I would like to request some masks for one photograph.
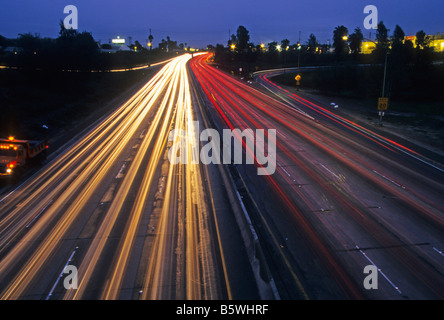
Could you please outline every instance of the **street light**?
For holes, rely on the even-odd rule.
[[[346,35],[345,35],[341,38],[345,41],[349,40],[348,39],[348,36]]]

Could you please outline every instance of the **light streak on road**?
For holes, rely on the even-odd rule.
[[[140,233],[149,232],[145,224],[153,202],[152,193],[158,186],[158,178],[168,150],[168,135],[171,130],[182,126],[192,132],[192,109],[186,65],[191,56],[187,54],[171,60],[145,85],[132,97],[82,138],[1,202],[0,239],[0,271],[1,299],[17,299],[29,296],[48,296],[43,283],[54,283],[55,275],[60,274],[60,263],[73,248],[79,248],[75,263],[78,269],[78,290],[51,289],[51,297],[57,296],[64,299],[87,299],[91,297],[103,299],[119,299],[122,295],[122,287],[127,279],[145,278],[143,287],[133,289],[143,292],[142,299],[180,298],[215,299],[220,292],[217,281],[213,244],[209,236],[207,207],[199,165],[170,165],[167,172],[159,223],[154,239],[155,245],[144,254],[150,257],[146,270],[137,270],[131,263],[134,259],[135,247],[140,245]],[[183,263],[180,258],[184,259],[184,274],[176,274],[175,266]],[[121,229],[118,244],[113,244],[113,231]],[[184,293],[164,289],[184,285]],[[97,279],[103,279],[103,283],[97,289]]]
[[[270,237],[278,238],[291,233],[293,228],[301,232],[315,259],[322,261],[329,278],[333,279],[346,298],[363,298],[369,293],[362,288],[359,278],[365,261],[355,255],[352,248],[363,247],[380,248],[377,255],[377,264],[384,267],[385,273],[401,285],[410,287],[412,296],[443,297],[442,263],[431,245],[420,244],[442,244],[444,224],[442,194],[444,190],[442,172],[422,161],[414,162],[424,158],[417,152],[337,115],[323,107],[288,91],[273,83],[263,74],[259,76],[262,87],[245,83],[215,68],[208,63],[208,56],[193,59],[191,65],[211,105],[210,112],[215,112],[223,127],[276,129],[280,138],[277,142],[278,166],[275,175],[267,177],[254,183],[267,183],[286,209],[282,212],[258,213],[263,225],[279,225]],[[284,251],[276,244],[273,250],[280,253],[283,261],[298,260],[296,247]],[[380,291],[382,297],[399,298],[398,292],[391,292],[388,288]],[[309,288],[303,285],[301,292],[306,290],[310,296]],[[245,144],[245,152],[251,152]]]

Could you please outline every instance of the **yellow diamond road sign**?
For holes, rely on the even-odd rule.
[[[388,98],[379,98],[378,101],[378,110],[380,111],[384,111],[388,109]]]
[[[301,76],[298,74],[295,78],[295,79],[297,83],[296,83],[298,87],[300,84]]]

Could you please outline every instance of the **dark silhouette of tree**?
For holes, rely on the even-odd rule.
[[[237,40],[235,35],[233,34],[232,33],[230,40],[228,41],[228,45],[229,47],[234,44],[235,45],[237,44]]]
[[[272,52],[276,51],[278,43],[276,41],[272,41],[274,42],[271,42],[267,44],[268,48],[269,53],[270,52]]]
[[[224,63],[225,59],[225,49],[223,45],[221,44],[217,44],[215,49],[215,53],[214,56],[215,62],[220,63]]]
[[[282,50],[286,50],[287,47],[289,47],[290,41],[287,39],[283,39],[281,42],[281,46]]]
[[[398,46],[402,44],[404,40],[405,36],[405,34],[401,27],[398,25],[396,25],[396,26],[393,33],[392,41],[392,45],[396,45]]]
[[[388,34],[389,31],[384,24],[383,21],[380,21],[377,26],[376,39],[377,43],[376,48],[373,52],[374,55],[376,59],[379,63],[384,63],[386,54],[389,52],[389,43],[390,45]]]
[[[396,25],[392,36],[391,43],[391,51],[392,59],[391,59],[394,69],[398,70],[399,69],[404,68],[406,64],[412,60],[412,53],[411,51],[412,45],[411,41],[405,41],[405,33],[399,25]]]
[[[147,51],[147,49],[142,46],[138,40],[136,40],[135,43],[128,46],[130,49],[135,51],[136,52],[140,52],[138,53],[142,52],[142,53]]]
[[[91,34],[85,31],[80,33],[74,29],[66,29],[62,21],[60,21],[60,28],[59,36],[56,40],[60,50],[67,52],[74,53],[78,55],[85,56],[96,53],[98,48],[97,44]]]
[[[58,39],[62,40],[66,40],[73,39],[77,36],[77,30],[72,28],[70,29],[66,29],[62,20],[60,20],[59,25],[60,26],[59,37]]]
[[[161,51],[167,51],[167,45],[168,45],[167,41],[164,40],[166,39],[162,39],[158,46]]]
[[[343,55],[348,52],[347,39],[348,34],[348,30],[345,26],[341,25],[336,27],[333,32],[333,45],[335,52],[336,56],[339,57]]]
[[[19,36],[17,40],[17,45],[22,49],[22,53],[25,55],[31,55],[35,53],[33,52],[39,51],[39,50],[41,46],[41,39],[39,35],[37,34],[32,35],[31,33],[26,33],[24,34],[19,34]]]
[[[354,33],[350,34],[350,35],[348,38],[350,49],[353,55],[357,55],[361,52],[361,48],[364,37],[362,32],[360,28],[358,26],[356,29],[355,27]]]
[[[416,60],[415,64],[417,68],[420,68],[425,69],[430,66],[432,59],[432,48],[429,47],[430,43],[430,39],[423,30],[421,30],[416,33],[415,45],[416,43]]]
[[[248,45],[250,38],[249,31],[242,25],[238,27],[236,34],[236,38],[237,42],[236,46],[238,51],[244,51],[248,50]]]
[[[384,24],[382,20],[378,23],[376,35],[377,42],[379,47],[385,51],[388,49],[389,45],[388,33],[389,31]]]
[[[430,39],[423,30],[421,30],[416,33],[415,45],[416,43],[417,48],[422,49],[426,48],[428,47],[430,43]]]
[[[316,36],[312,33],[311,33],[307,42],[307,48],[309,53],[314,53],[316,51],[316,47],[319,47],[320,44],[319,43],[317,40]]]

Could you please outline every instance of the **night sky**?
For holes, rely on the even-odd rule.
[[[314,33],[321,43],[325,43],[332,38],[333,29],[337,26],[343,24],[352,32],[357,26],[361,27],[365,37],[369,37],[370,31],[363,28],[364,15],[363,10],[366,5],[373,4],[379,9],[379,20],[383,20],[391,34],[396,24],[400,25],[407,35],[413,35],[422,28],[428,35],[444,31],[444,0],[338,0],[334,1],[322,0],[215,0],[128,0],[124,1],[102,0],[19,0],[9,1],[1,0],[0,23],[0,34],[8,38],[15,38],[20,33],[37,33],[44,37],[58,37],[59,21],[64,19],[63,9],[67,5],[74,5],[78,8],[79,20],[79,31],[90,31],[94,38],[108,44],[109,39],[119,35],[126,38],[131,36],[133,43],[136,39],[145,45],[151,27],[155,46],[168,35],[174,41],[196,47],[204,47],[208,44],[227,43],[229,32],[234,33],[239,25],[244,25],[250,32],[250,40],[256,44],[277,41],[287,38],[293,43],[297,42],[301,30],[301,40],[305,43],[310,33]],[[373,40],[375,32],[371,31]]]

